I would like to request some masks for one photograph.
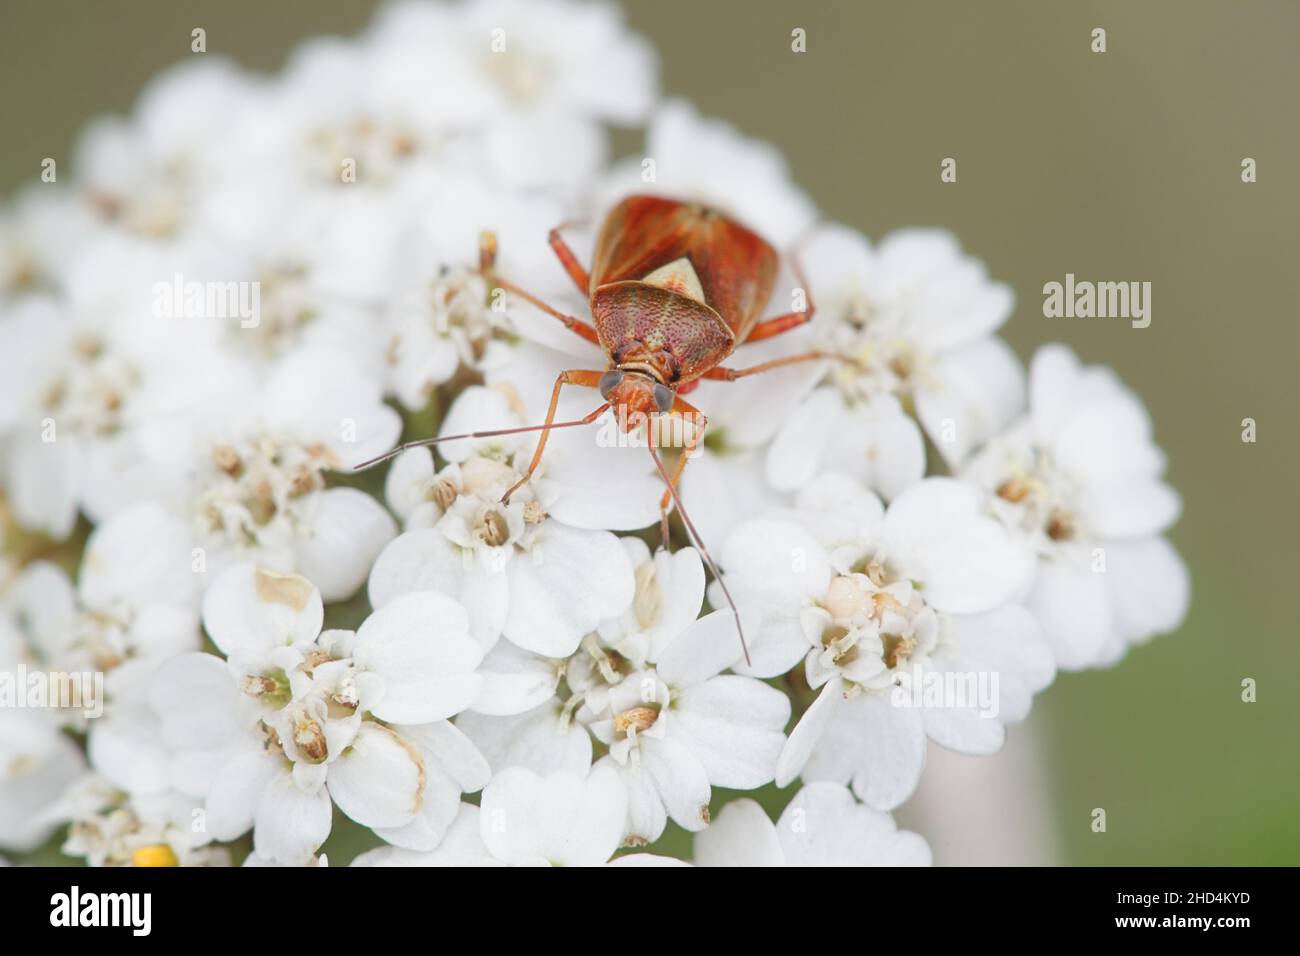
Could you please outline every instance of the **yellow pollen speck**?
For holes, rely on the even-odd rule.
[[[237,452],[232,446],[222,445],[213,449],[213,461],[217,468],[231,477],[237,476],[243,464]]]
[[[998,496],[1012,503],[1019,503],[1025,500],[1030,494],[1032,489],[1029,482],[1021,478],[1010,478],[1003,482],[997,489]]]
[[[509,530],[506,518],[499,512],[494,510],[486,513],[483,520],[482,530],[483,540],[488,546],[497,547],[504,545],[509,540]]]
[[[914,639],[897,635],[882,635],[881,639],[884,646],[883,660],[887,667],[891,669],[897,667],[900,663],[909,659],[916,648],[917,643]]]
[[[1060,509],[1052,510],[1046,528],[1047,535],[1054,541],[1068,540],[1074,536],[1075,530],[1072,515]]]
[[[317,721],[311,719],[297,722],[295,728],[294,741],[308,758],[315,761],[323,760],[327,754],[327,742],[322,729]]]
[[[657,708],[644,706],[631,708],[615,715],[613,720],[615,732],[625,733],[630,729],[640,732],[647,730],[654,725],[658,718],[659,713]]]
[[[458,494],[455,484],[447,478],[438,478],[430,488],[429,497],[444,513],[455,500]]]

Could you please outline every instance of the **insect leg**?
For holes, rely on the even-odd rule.
[[[584,297],[589,295],[589,274],[583,267],[575,254],[567,244],[559,231],[569,224],[567,223],[550,230],[548,237],[549,244],[572,280]]]
[[[842,358],[834,354],[818,352],[808,352],[772,360],[744,369],[737,369],[722,367],[716,367],[703,374],[700,378],[712,380],[733,381],[741,378],[802,362],[820,360],[832,360]]]
[[[528,482],[540,463],[556,413],[561,390],[565,384],[597,388],[604,372],[600,370],[569,370],[563,372],[558,376],[554,386],[544,426],[528,468],[522,477],[506,491],[501,500],[506,504],[515,491]],[[590,424],[610,406],[605,403],[581,420],[582,424]]]
[[[674,466],[670,480],[671,488],[676,489],[688,459],[701,442],[708,425],[708,418],[694,406],[677,396],[673,405],[672,412],[687,418],[693,427],[689,436]],[[660,501],[661,519],[661,528],[663,539],[663,546],[667,549],[669,540],[668,519],[668,506],[672,500],[672,489],[665,491]]]
[[[483,232],[480,238],[480,272],[487,277],[492,284],[516,295],[560,321],[569,329],[593,344],[600,345],[598,334],[592,326],[575,317],[562,312],[505,279],[495,272],[495,263],[497,247],[495,233]]]
[[[797,256],[793,256],[791,260],[792,267],[801,288],[805,291],[806,301],[806,309],[800,312],[792,312],[758,322],[746,337],[745,342],[750,343],[766,339],[806,324],[813,318],[815,307],[809,285]]]

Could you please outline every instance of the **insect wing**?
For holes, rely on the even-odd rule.
[[[619,281],[635,281],[682,257],[688,258],[697,275],[707,303],[722,317],[739,343],[749,333],[769,299],[777,268],[776,251],[760,236],[712,208],[651,196],[632,196],[619,203],[606,217],[597,243],[591,276],[591,293],[600,286]]]

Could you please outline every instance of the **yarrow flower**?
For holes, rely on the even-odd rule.
[[[799,496],[791,513],[743,522],[726,542],[721,559],[728,583],[743,609],[752,609],[759,624],[752,666],[761,674],[783,673],[802,655],[807,686],[820,692],[790,735],[777,768],[777,781],[829,779],[848,784],[872,807],[891,810],[910,795],[921,776],[927,738],[962,752],[988,753],[1002,746],[1004,721],[1024,718],[1033,694],[1048,684],[1055,668],[1032,615],[1010,602],[1026,580],[1029,568],[996,521],[980,512],[976,490],[952,479],[929,478],[913,486],[886,508],[854,480],[833,474],[820,477]],[[905,682],[919,684],[952,674],[972,693],[917,700],[894,692]]]
[[[660,838],[690,831],[697,865],[928,865],[931,849],[889,816],[918,788],[930,743],[971,756],[994,753],[1058,671],[1115,665],[1134,644],[1179,626],[1189,602],[1187,571],[1165,536],[1181,512],[1142,402],[1110,372],[1046,345],[1026,371],[997,334],[1013,315],[1014,294],[947,231],[904,228],[875,242],[818,210],[774,147],[660,92],[657,54],[612,5],[558,0],[406,0],[385,5],[361,37],[307,40],[275,76],[257,76],[211,51],[155,78],[129,115],[92,122],[58,175],[0,207],[0,794],[0,849],[22,862],[54,837],[65,856],[101,866],[683,865]],[[780,317],[781,335],[732,344],[723,366],[742,371],[808,353],[812,357],[746,377],[726,372],[676,388],[708,421],[658,411],[628,433],[614,391],[557,384],[568,371],[590,385],[621,356],[589,306],[606,212],[635,193],[700,204],[761,234],[781,259],[754,319]],[[656,289],[703,308],[718,263],[690,250]],[[103,691],[85,708],[32,693],[67,672]],[[637,327],[626,338],[677,362],[676,337]],[[701,434],[671,495],[657,465],[673,470]]]
[[[1152,440],[1150,420],[1139,399],[1106,368],[1084,367],[1067,347],[1052,344],[1039,350],[1031,365],[1029,414],[987,445],[964,469],[963,475],[987,493],[989,507],[1037,566],[1025,603],[1039,619],[1061,667],[1072,670],[1115,663],[1131,644],[1177,628],[1186,614],[1189,597],[1188,571],[1163,534],[1181,512],[1181,498],[1162,480],[1166,458]]]
[[[431,850],[454,817],[461,792],[478,790],[486,781],[487,763],[447,719],[466,707],[478,692],[480,648],[469,636],[466,614],[455,601],[430,591],[409,594],[368,618],[356,632],[322,629],[321,593],[306,580],[241,563],[223,573],[205,595],[204,627],[227,660],[206,653],[175,657],[155,675],[149,699],[162,721],[164,738],[177,752],[178,788],[203,800],[209,829],[217,840],[232,840],[252,827],[257,855],[282,863],[305,863],[326,839],[331,829],[331,801],[345,814],[397,845]]]

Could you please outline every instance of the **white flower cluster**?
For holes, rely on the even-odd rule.
[[[993,753],[1058,670],[1113,665],[1133,643],[1178,627],[1189,599],[1185,568],[1163,536],[1180,512],[1142,403],[1107,369],[1082,365],[1065,346],[1045,346],[1028,368],[994,335],[1013,312],[1012,294],[941,230],[901,230],[874,244],[849,227],[825,224],[775,151],[658,94],[656,56],[611,7],[557,0],[389,5],[360,39],[307,42],[278,77],[251,76],[211,52],[157,79],[129,118],[98,121],[83,134],[70,175],[33,186],[0,212],[0,672],[103,675],[102,716],[65,706],[21,707],[22,685],[0,707],[0,851],[29,852],[64,827],[64,852],[96,864],[314,864],[341,815],[374,834],[358,865],[665,864],[653,846],[671,823],[694,833],[700,865],[926,865],[930,848],[889,816],[917,787],[929,741],[967,754]],[[617,199],[639,191],[709,203],[804,262],[816,318],[800,329],[737,350],[735,368],[814,349],[826,359],[697,389],[690,400],[709,416],[709,435],[684,474],[681,499],[716,558],[749,640],[745,656],[727,598],[694,548],[658,549],[662,481],[645,451],[596,440],[608,420],[554,432],[538,472],[504,503],[537,447],[537,432],[462,439],[402,453],[380,479],[349,477],[352,467],[433,426],[444,436],[539,424],[560,369],[607,367],[608,358],[519,295],[504,295],[476,265],[480,231],[497,233],[500,275],[567,314],[587,309],[547,247],[548,230],[566,221],[579,258],[589,262],[596,224]],[[711,821],[716,789],[749,790],[802,782],[775,824],[756,801],[733,800]],[[645,155],[610,159],[608,126],[645,127]],[[557,421],[591,412],[592,395],[562,395]],[[781,274],[771,313],[783,312],[799,277]]]

